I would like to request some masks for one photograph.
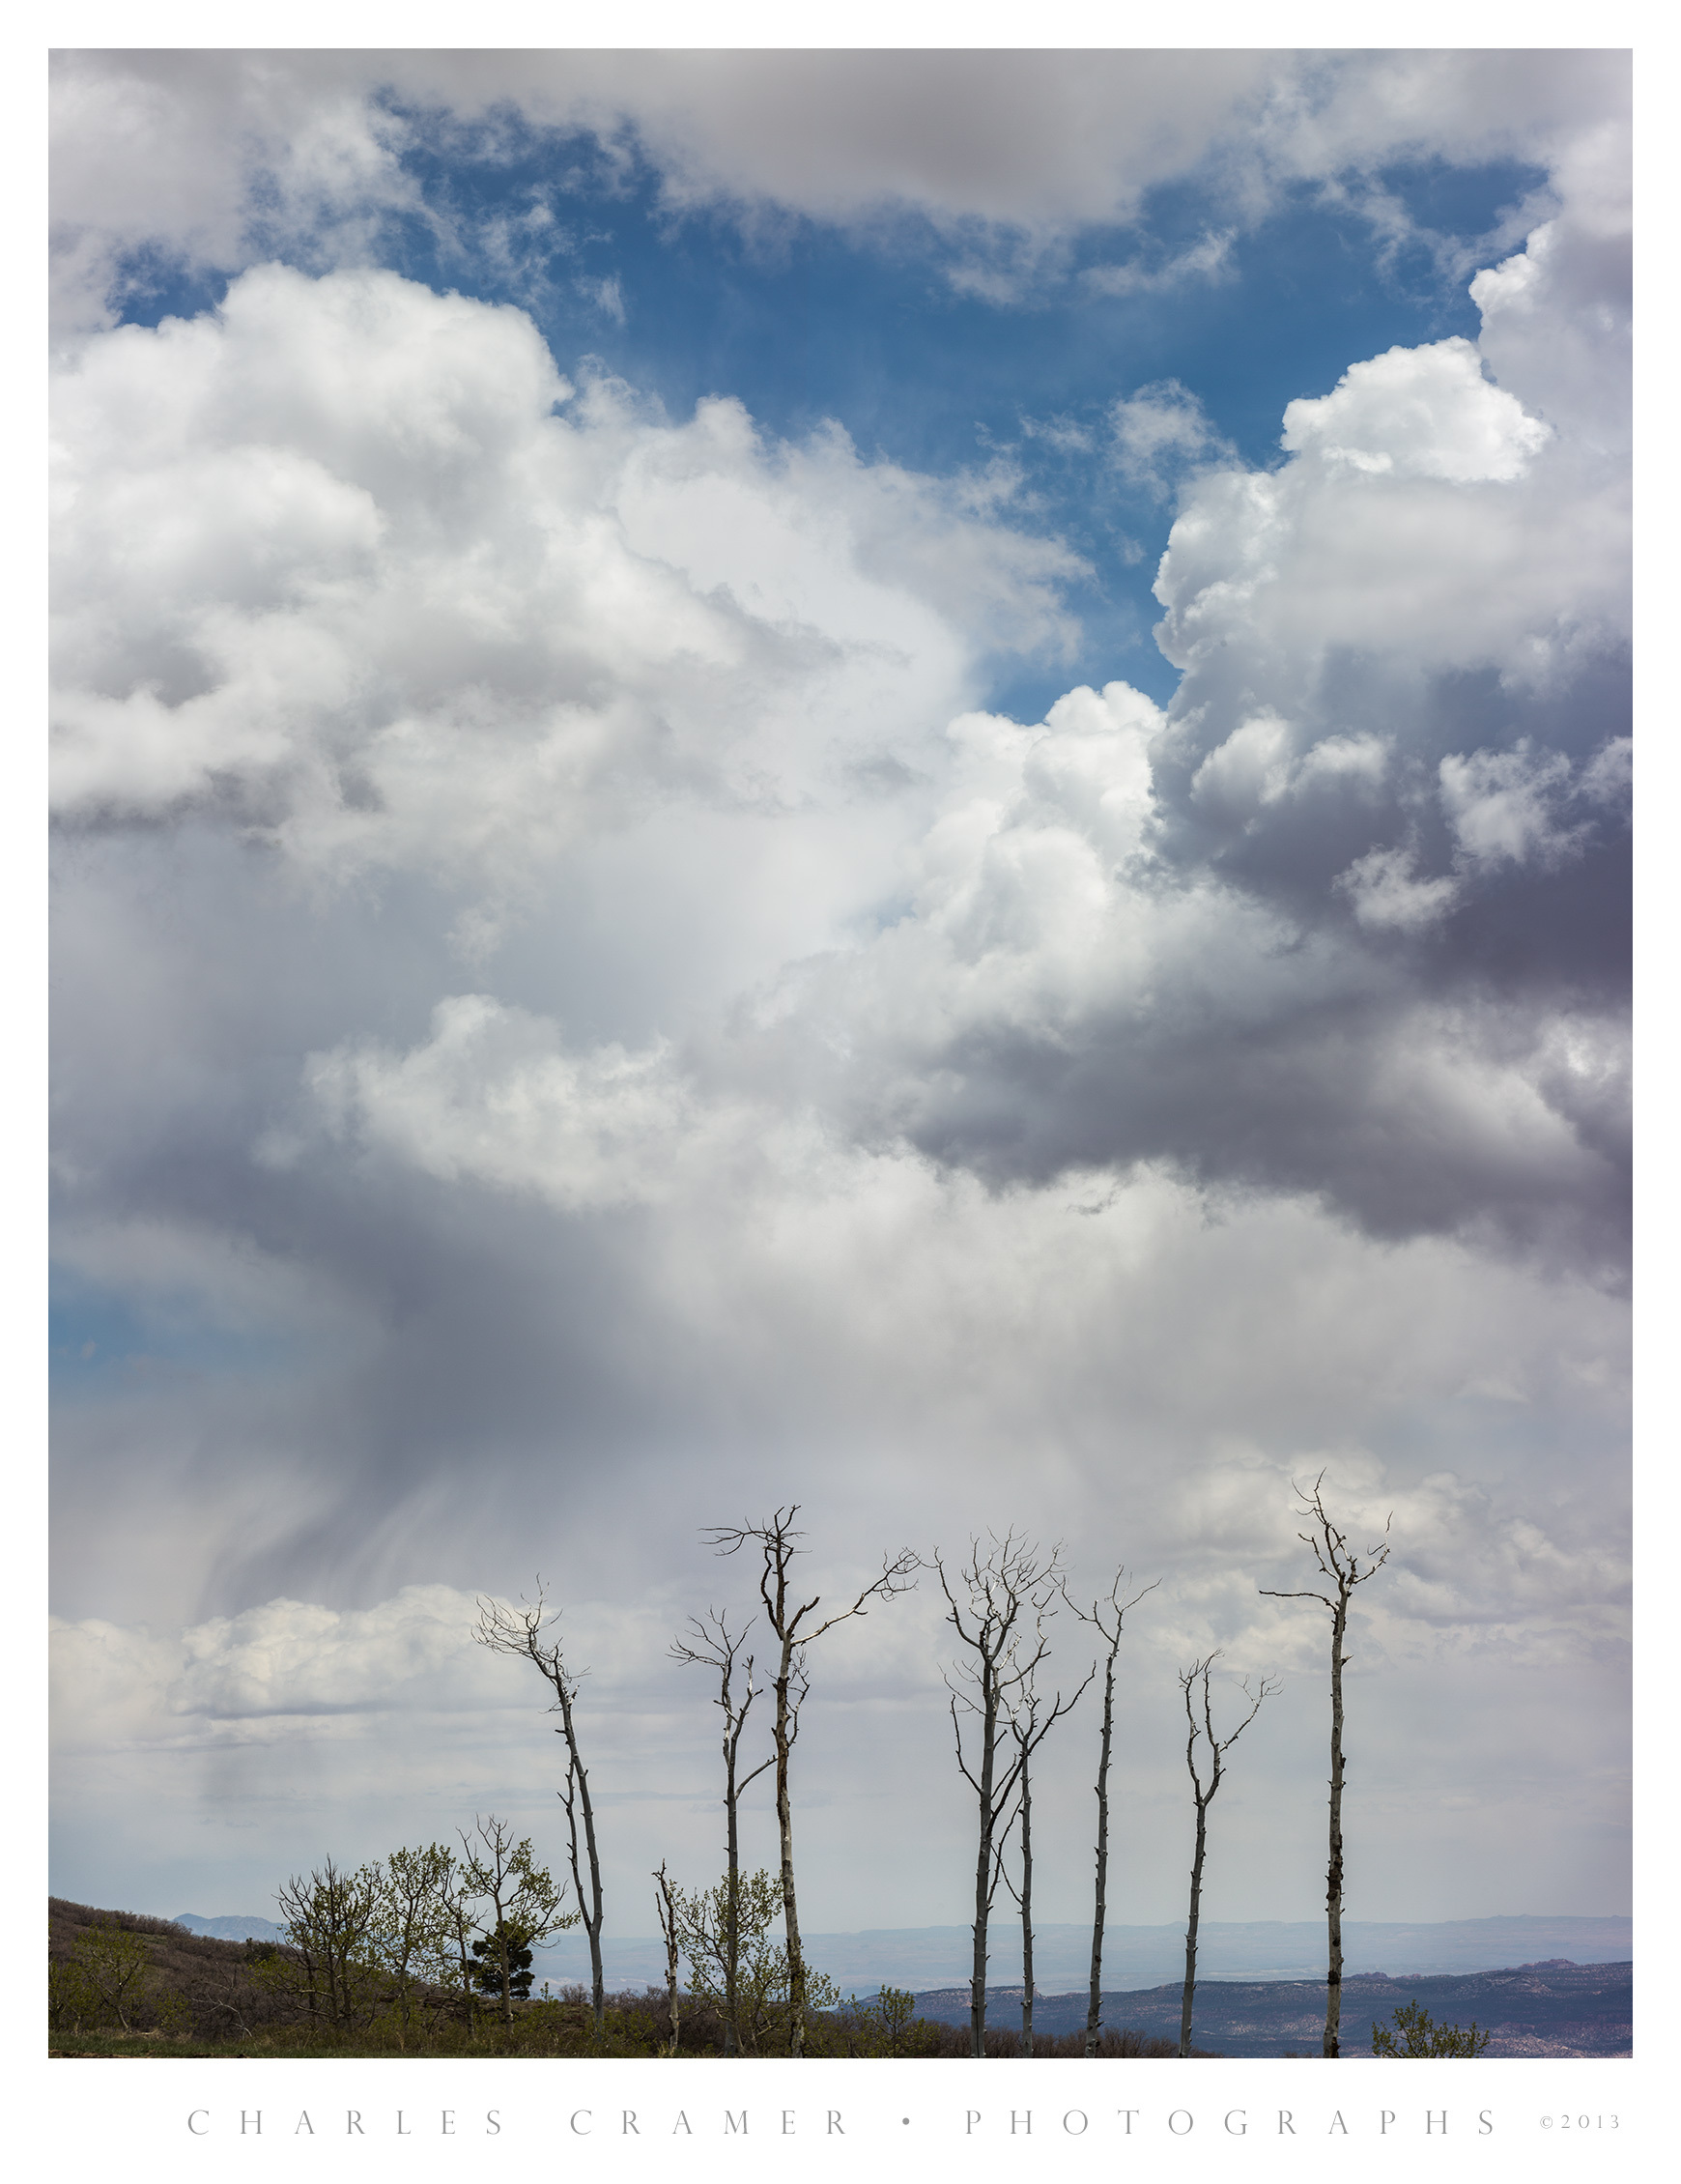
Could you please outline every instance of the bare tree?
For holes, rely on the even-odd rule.
[[[793,1526],[799,1505],[777,1509],[765,1523],[736,1527],[710,1527],[703,1536],[720,1554],[734,1554],[751,1543],[760,1551],[759,1590],[767,1620],[781,1651],[771,1685],[776,1699],[773,1728],[777,1809],[781,1847],[781,1880],[788,1968],[792,2055],[804,2054],[807,1970],[800,1941],[793,1860],[789,1760],[798,1726],[798,1708],[804,1695],[803,1659],[808,1647],[838,1624],[866,1613],[869,1600],[892,1597],[910,1588],[921,1559],[909,1547],[883,1563],[882,1571],[848,1604],[818,1624],[807,1624],[821,1606],[820,1595],[797,1605],[790,1592],[793,1560],[807,1551],[795,1544],[805,1535]]]
[[[666,1950],[667,1966],[667,1996],[670,2037],[670,2054],[674,2056],[678,2052],[679,2032],[678,1976],[681,1909],[668,1875],[666,1859],[662,1859],[661,1866],[654,1875],[657,1886],[656,1905]]]
[[[1196,1818],[1179,2055],[1188,2056],[1190,2048],[1200,1901],[1207,1844],[1207,1815],[1224,1773],[1224,1757],[1258,1711],[1265,1699],[1280,1687],[1275,1680],[1264,1678],[1252,1694],[1246,1680],[1240,1687],[1250,1702],[1248,1713],[1222,1739],[1214,1736],[1209,1677],[1218,1650],[1179,1675],[1189,1727],[1186,1759],[1193,1786]],[[1205,1786],[1196,1762],[1196,1745],[1201,1738],[1207,1744],[1211,1777]],[[1193,1693],[1201,1682],[1201,1719],[1199,1723]]]
[[[775,1761],[775,1752],[738,1780],[738,1751],[749,1710],[757,1692],[753,1680],[754,1656],[749,1653],[740,1661],[745,1688],[737,1702],[731,1685],[746,1633],[730,1634],[724,1612],[712,1609],[704,1620],[691,1617],[689,1637],[680,1636],[669,1651],[680,1662],[711,1668],[719,1676],[720,1687],[716,1702],[725,1716],[722,1748],[726,1773],[727,1851],[724,1973],[726,1990],[725,2053],[737,2051],[736,1992],[740,1946],[740,1881],[738,1828],[738,1796]],[[797,1730],[797,1703],[788,1740],[790,1747]]]
[[[971,1989],[971,2055],[983,2055],[988,1921],[998,1876],[998,1856],[1021,1764],[1020,1751],[1000,1769],[1001,1750],[1015,1706],[1048,1649],[1041,1624],[1059,1576],[1056,1548],[1042,1565],[1037,1548],[1011,1529],[1001,1538],[993,1533],[984,1557],[978,1538],[972,1538],[970,1560],[956,1571],[956,1593],[937,1548],[933,1559],[948,1604],[948,1619],[974,1658],[955,1664],[956,1683],[947,1677],[958,1768],[977,1796],[979,1818]],[[980,1739],[972,1767],[964,1752],[963,1716],[968,1715]]]
[[[1096,1663],[1067,1703],[1056,1693],[1049,1712],[1040,1720],[1039,1697],[1030,1681],[1019,1705],[1012,1710],[1010,1725],[1017,1752],[1016,1768],[1018,1786],[1016,1826],[1020,1846],[1022,1879],[1019,1890],[1004,1876],[1020,1909],[1023,1963],[1022,2037],[1024,2055],[1033,2055],[1034,1976],[1032,1909],[1033,1857],[1032,1835],[1031,1759],[1057,1720],[1071,1710],[1096,1675]]]
[[[477,1924],[494,1950],[501,2017],[506,2027],[512,2025],[513,1969],[511,1950],[526,1947],[578,1922],[578,1912],[561,1913],[564,1889],[556,1887],[547,1869],[534,1863],[530,1838],[515,1839],[511,1825],[492,1815],[482,1821],[475,1816],[472,1837],[459,1830],[465,1855],[461,1876],[473,1896],[490,1902],[493,1917]]]
[[[579,1746],[574,1707],[584,1671],[573,1672],[566,1665],[559,1637],[552,1635],[559,1617],[545,1617],[545,1594],[539,1578],[535,1604],[512,1610],[499,1601],[481,1597],[473,1637],[492,1651],[529,1658],[556,1695],[550,1711],[558,1713],[568,1757],[565,1788],[557,1794],[567,1814],[572,1877],[590,1950],[594,2028],[599,2037],[604,2027],[605,1995],[601,1949],[603,1902],[600,1867],[587,1774]],[[581,1818],[590,1885],[586,1895],[581,1867],[579,1828]]]
[[[1120,1597],[1125,1576],[1124,1566],[1118,1567],[1107,1600],[1094,1600],[1090,1615],[1076,1605],[1064,1588],[1064,1597],[1079,1619],[1093,1624],[1107,1642],[1098,1769],[1096,1790],[1097,1804],[1095,1902],[1089,1998],[1083,2052],[1090,2058],[1097,2055],[1101,2023],[1101,1968],[1105,1925],[1109,1833],[1109,1779],[1112,1750],[1115,1670],[1125,1614],[1160,1583],[1159,1578],[1124,1602]]]
[[[1333,1523],[1323,1505],[1323,1470],[1310,1489],[1296,1488],[1301,1513],[1310,1519],[1312,1528],[1297,1535],[1310,1549],[1326,1589],[1286,1593],[1262,1587],[1263,1596],[1317,1600],[1330,1611],[1332,1620],[1330,1657],[1331,1721],[1327,1883],[1327,1993],[1323,2055],[1338,2057],[1343,1963],[1342,1917],[1344,1883],[1342,1803],[1345,1777],[1343,1671],[1349,1657],[1344,1652],[1350,1597],[1354,1588],[1376,1574],[1389,1558],[1387,1536],[1393,1513],[1385,1520],[1384,1538],[1367,1550],[1363,1567],[1358,1553],[1349,1547],[1347,1534]]]

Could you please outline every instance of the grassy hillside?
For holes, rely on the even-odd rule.
[[[495,2003],[424,1988],[404,2000],[389,1982],[369,1981],[349,2020],[330,2026],[309,2007],[294,1972],[299,1961],[292,1951],[194,1934],[172,1921],[91,1907],[49,1898],[49,2054],[56,2056],[237,2055],[244,2056],[498,2055],[543,2056],[586,2053],[648,2056],[666,2052],[670,2034],[665,1992],[654,1988],[610,1996],[604,2038],[596,2043],[583,1988],[515,2005],[513,2026],[500,2024]],[[812,2056],[961,2055],[969,2052],[967,2027],[915,2017],[896,2027],[868,2000],[812,2016],[807,2049]],[[690,2056],[722,2055],[724,2028],[714,2008],[683,1996],[679,1999],[679,2052]],[[1105,2034],[1102,2053],[1107,2058],[1172,2054],[1166,2039],[1124,2030]],[[1020,2054],[1019,2034],[1007,2025],[987,2032],[987,2053],[1001,2057]],[[1072,2031],[1057,2041],[1036,2041],[1036,2053],[1077,2056],[1082,2039]]]

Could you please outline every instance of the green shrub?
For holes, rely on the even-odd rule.
[[[1434,2022],[1419,2002],[1411,2001],[1395,2009],[1393,2029],[1381,2027],[1373,2022],[1373,2053],[1374,2056],[1444,2058],[1476,2056],[1488,2047],[1491,2034],[1479,2031],[1474,2020],[1467,2030]]]

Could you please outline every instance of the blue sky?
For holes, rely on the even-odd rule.
[[[438,1833],[491,1797],[547,1825],[546,1725],[465,1636],[473,1595],[553,1580],[595,1672],[615,1888],[660,1858],[710,1870],[709,1729],[663,1649],[712,1581],[698,1528],[795,1498],[811,1515],[813,1582],[840,1588],[888,1549],[1023,1523],[1101,1591],[1117,1559],[1162,1580],[1128,1685],[1127,1765],[1144,1829],[1127,1922],[1178,1916],[1182,1825],[1175,1668],[1211,1646],[1286,1688],[1252,1748],[1216,1917],[1306,1917],[1317,1902],[1318,1627],[1261,1600],[1296,1555],[1290,1482],[1323,1470],[1353,1522],[1394,1521],[1394,1572],[1365,1601],[1355,1701],[1373,1742],[1353,1917],[1616,1911],[1626,1901],[1627,64],[1617,53],[1057,55],[61,55],[55,72],[56,830],[58,1889],[143,1910],[259,1910],[286,1871]],[[838,1647],[805,1742],[812,1924],[954,1924],[965,1818],[937,1739],[943,1635],[926,1588]],[[1088,1755],[1073,1733],[1046,1774],[1046,1917],[1083,1916]],[[882,1877],[861,1755],[891,1749],[913,1858]],[[1556,1789],[1561,1721],[1583,1766]]]
[[[1059,424],[1096,433],[1118,391],[1171,378],[1192,388],[1222,434],[1251,467],[1277,464],[1279,419],[1289,399],[1330,391],[1351,359],[1479,329],[1463,280],[1442,277],[1440,245],[1467,249],[1546,184],[1545,166],[1512,158],[1460,166],[1438,158],[1377,168],[1371,180],[1401,211],[1408,229],[1375,253],[1370,218],[1320,181],[1296,184],[1253,227],[1211,227],[1207,188],[1177,182],[1148,190],[1137,221],[1083,227],[1049,273],[1008,307],[951,284],[957,246],[912,213],[867,240],[799,215],[746,234],[724,209],[672,213],[646,156],[608,160],[590,134],[534,129],[514,107],[441,144],[424,112],[389,101],[419,138],[401,162],[425,207],[393,220],[382,260],[418,282],[528,309],[558,359],[592,359],[680,417],[709,393],[737,396],[766,431],[795,439],[835,418],[866,454],[944,475],[1004,460],[1018,468],[1041,526],[1077,547],[1092,573],[1070,591],[1081,619],[1081,648],[1055,666],[997,658],[991,700],[1007,711],[1040,712],[1074,679],[1105,679],[1123,659],[1130,680],[1165,704],[1178,679],[1150,636],[1158,609],[1150,591],[1173,510],[1041,430]],[[131,256],[118,312],[134,325],[214,306],[223,282],[144,250]],[[1156,271],[1213,233],[1226,239],[1217,274],[1118,297],[1093,290],[1081,273],[1115,262]],[[457,232],[494,220],[515,230],[518,264],[498,263],[460,246]]]

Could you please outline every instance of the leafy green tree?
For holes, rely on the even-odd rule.
[[[383,1864],[371,1938],[376,1951],[395,1986],[397,2011],[405,2026],[412,2021],[423,1987],[450,1984],[453,1932],[448,1902],[455,1863],[450,1848],[435,1842],[426,1846],[393,1851]]]
[[[465,1854],[463,1878],[474,1898],[492,1905],[492,1917],[478,1920],[479,1931],[493,1945],[500,1982],[496,1990],[504,2026],[512,2027],[516,1948],[526,1950],[528,1965],[530,1945],[579,1922],[579,1912],[560,1912],[565,1885],[556,1886],[547,1869],[534,1862],[530,1838],[515,1840],[510,1825],[492,1815],[474,1822],[473,1835],[461,1834]]]
[[[294,1874],[276,1893],[288,1949],[252,1964],[253,1974],[266,1986],[301,1993],[312,2020],[333,2027],[348,2026],[372,2017],[388,1975],[381,1951],[381,1911],[386,1888],[386,1871],[377,1860],[347,1872],[328,1858],[306,1878]]]
[[[101,1921],[76,1938],[72,1957],[91,1994],[98,2013],[113,2015],[124,2031],[130,2030],[130,2018],[141,1998],[149,1959],[143,1939],[131,1930]]]
[[[1381,2027],[1373,2021],[1373,2056],[1431,2058],[1472,2057],[1485,2052],[1492,2034],[1479,2031],[1474,2019],[1467,2030],[1433,2021],[1420,2003],[1414,1999],[1393,2011],[1393,2028]]]
[[[879,2019],[887,2054],[897,2055],[903,2052],[909,2027],[916,2016],[916,1998],[914,1993],[883,1984],[870,2011]]]
[[[82,1965],[73,1959],[60,1960],[49,1958],[48,1972],[49,2028],[54,2031],[79,2031],[84,2022],[96,2022],[100,2011],[100,1999]]]
[[[477,1962],[476,1979],[481,1992],[498,1998],[503,1995],[505,1963],[507,1988],[514,1999],[528,2000],[533,1980],[532,1952],[523,1927],[499,1924],[496,1930],[473,1942],[470,1953]]]
[[[739,1878],[734,1900],[734,2029],[738,2050],[751,2055],[803,2052],[806,2012],[833,2009],[840,2000],[835,1985],[802,1959],[792,1979],[785,1946],[771,1938],[784,1913],[779,1877],[763,1868]],[[726,1981],[731,1942],[731,1895],[727,1875],[714,1885],[692,1893],[673,1889],[678,1931],[690,1966],[691,1993],[725,2012],[728,2009]]]
[[[474,1911],[476,1897],[463,1867],[454,1860],[440,1881],[438,1903],[440,1940],[436,1978],[439,1986],[458,1998],[463,2018],[471,2035],[476,2026],[478,2006],[471,1951],[474,1938],[479,1930]]]

